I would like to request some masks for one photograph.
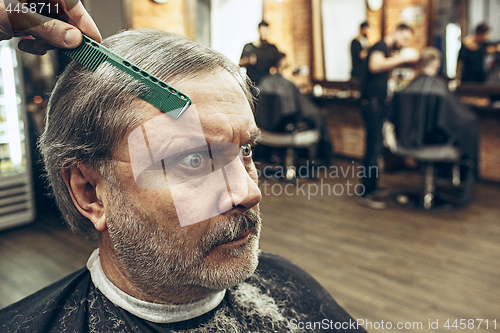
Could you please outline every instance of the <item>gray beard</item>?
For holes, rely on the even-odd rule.
[[[229,288],[247,279],[255,270],[258,264],[258,240],[260,235],[261,221],[259,214],[253,210],[248,210],[241,214],[234,214],[227,217],[219,217],[228,220],[223,223],[219,223],[196,243],[177,234],[173,235],[168,232],[164,226],[167,222],[157,221],[130,204],[125,195],[120,190],[115,177],[109,177],[113,180],[107,185],[109,208],[107,215],[108,232],[116,254],[125,271],[127,278],[139,291],[153,299],[160,300],[174,296],[178,298],[188,295],[198,294],[202,297],[210,293]],[[253,227],[250,240],[244,245],[236,249],[226,251],[225,256],[230,257],[237,257],[246,254],[247,259],[243,265],[235,265],[228,269],[209,264],[204,261],[206,255],[214,248],[231,240]]]

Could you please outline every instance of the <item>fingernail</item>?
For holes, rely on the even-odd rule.
[[[79,31],[75,29],[71,29],[67,31],[64,39],[64,43],[69,47],[73,47],[78,45],[79,44],[81,40],[81,36]]]

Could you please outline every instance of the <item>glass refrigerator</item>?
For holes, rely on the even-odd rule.
[[[26,117],[21,71],[16,52],[17,48],[14,40],[0,41],[0,229],[30,223],[35,219],[35,211],[30,154]]]

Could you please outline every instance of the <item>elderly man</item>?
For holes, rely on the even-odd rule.
[[[157,30],[137,30],[119,33],[103,42],[107,47],[160,78],[191,98],[192,106],[177,119],[134,96],[145,92],[143,84],[108,64],[102,64],[94,73],[73,61],[59,80],[50,99],[45,131],[40,144],[51,186],[60,210],[72,228],[86,234],[97,234],[99,246],[83,269],[11,306],[0,311],[0,332],[283,332],[310,327],[311,331],[327,328],[344,332],[365,332],[312,277],[289,262],[275,255],[260,254],[258,245],[261,223],[258,204],[261,198],[257,183],[257,173],[251,157],[251,148],[259,134],[252,112],[253,102],[251,87],[240,74],[238,67],[219,54],[180,36]]]

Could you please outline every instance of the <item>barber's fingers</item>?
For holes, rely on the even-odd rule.
[[[82,39],[81,32],[101,43],[102,38],[96,25],[80,1],[74,0],[49,0],[50,5],[54,8],[62,8],[66,15],[62,16],[62,9],[57,16],[60,18],[65,18],[69,23],[64,22],[60,20],[52,20],[48,16],[55,16],[55,10],[51,12],[46,12],[47,17],[36,13],[27,18],[22,19],[32,25],[26,30],[31,34],[38,38],[43,39],[46,43],[63,48],[73,48],[79,45]],[[12,29],[16,31],[20,31],[20,29]],[[35,25],[34,23],[40,23]]]
[[[40,24],[15,34],[17,36],[31,35],[35,39],[24,39],[20,41],[18,47],[23,51],[35,54],[44,54],[55,46],[63,48],[75,48],[81,43],[82,39],[81,32],[73,26],[65,22],[54,19],[50,19],[42,16],[40,19]]]
[[[84,7],[80,1],[70,0],[60,0],[66,3],[65,10],[71,23],[77,27],[84,33],[91,38],[98,42],[102,42],[102,38],[98,29],[95,23]]]
[[[24,51],[36,54],[43,54],[54,46],[65,48],[75,48],[82,42],[81,31],[101,43],[102,38],[94,22],[79,0],[46,0],[45,12],[42,12],[45,16],[31,10],[24,10],[31,4],[27,3],[22,7],[18,1],[6,0],[1,0],[6,7],[11,3],[11,9],[18,5],[18,10],[6,10],[10,23],[10,27],[14,36],[33,36],[36,40],[24,40],[20,42],[19,48]],[[53,18],[54,17],[64,18],[72,24]],[[52,8],[49,12],[48,8]]]

